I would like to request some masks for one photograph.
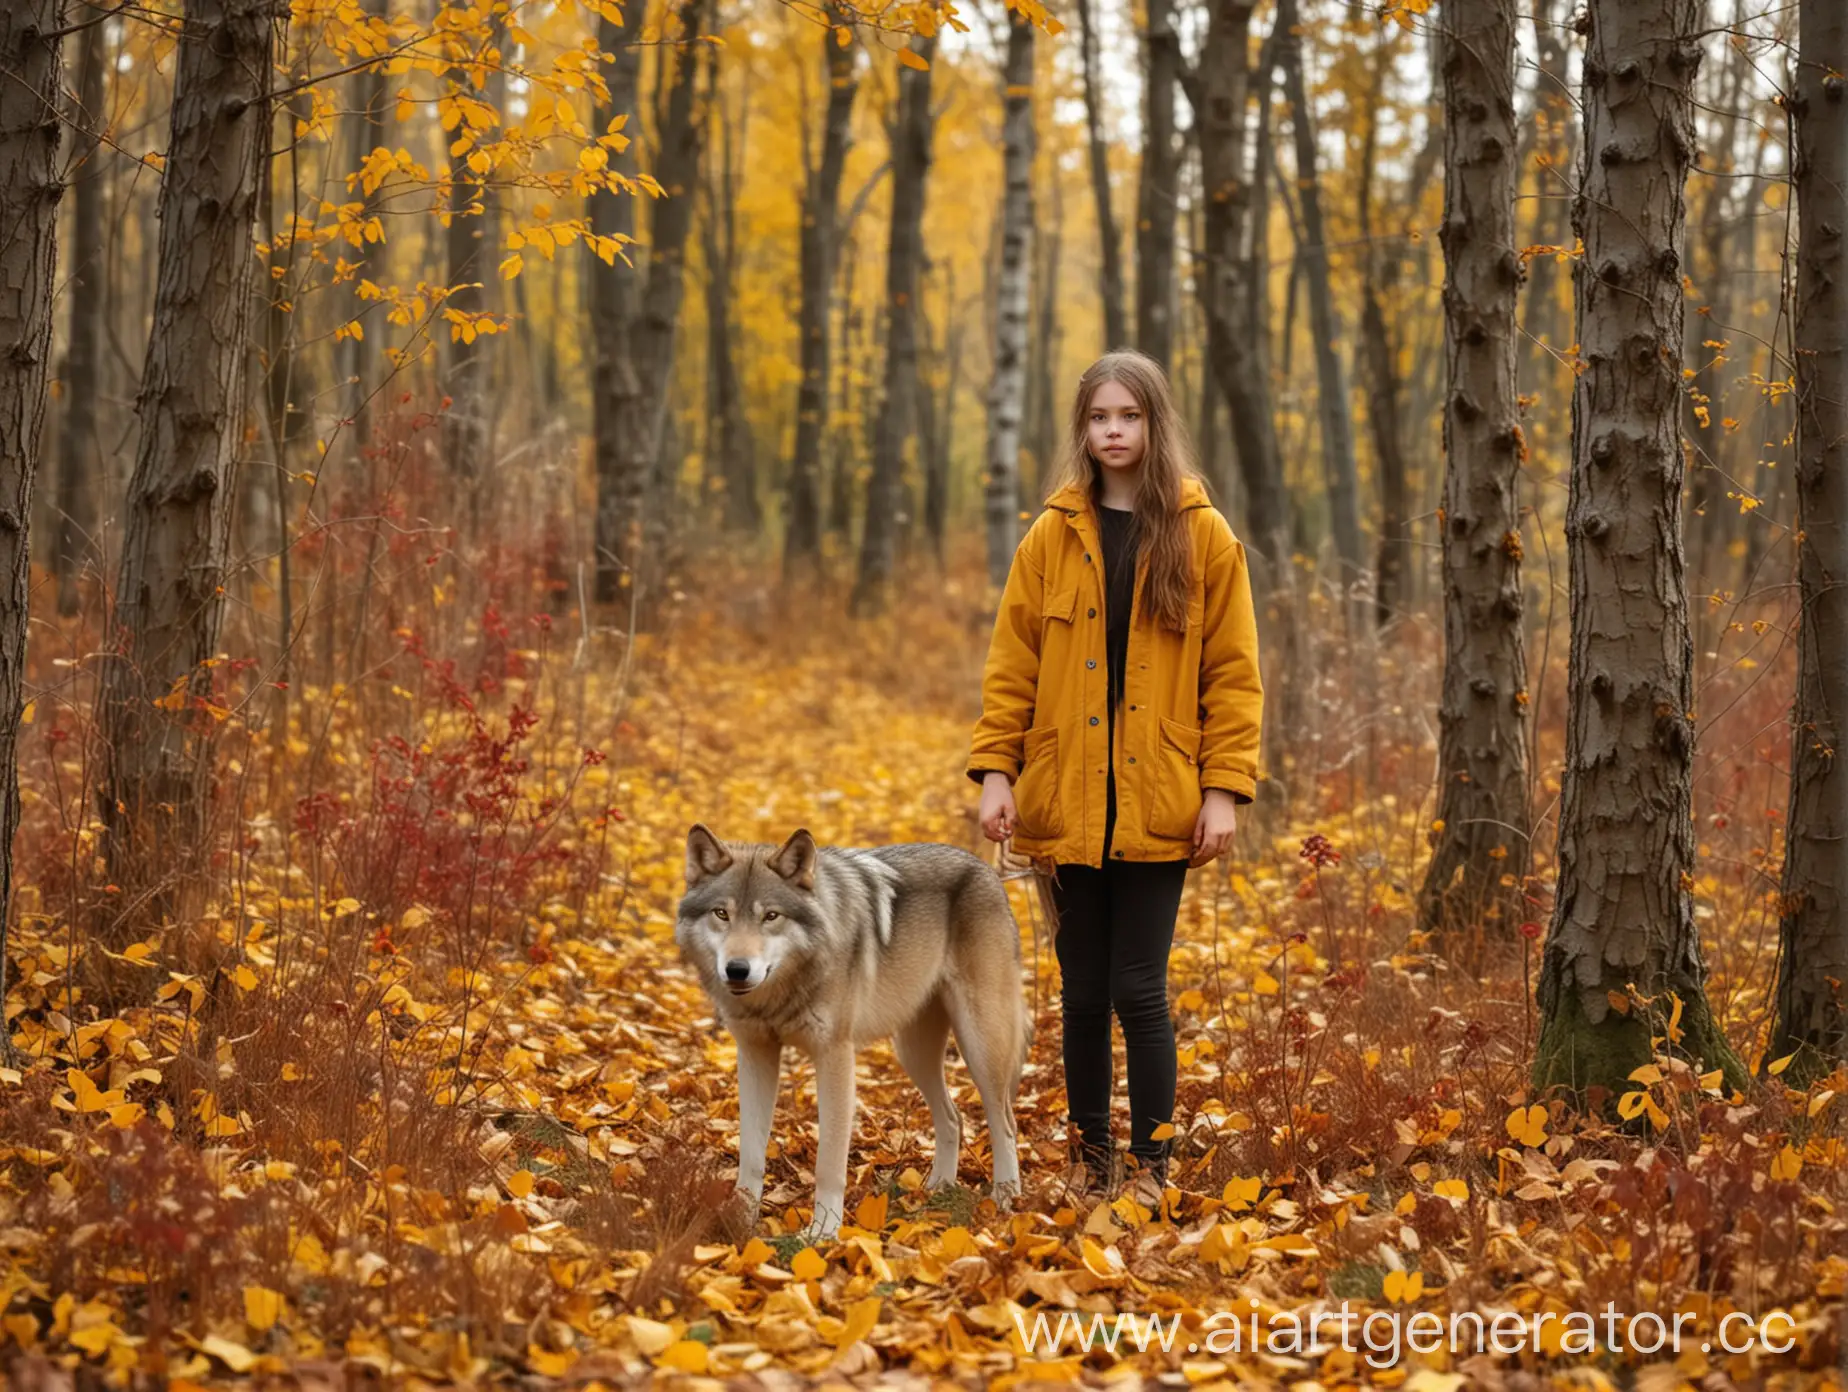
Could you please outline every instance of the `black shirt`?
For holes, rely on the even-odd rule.
[[[1109,704],[1111,715],[1123,698],[1128,644],[1133,608],[1139,548],[1139,529],[1134,511],[1098,506],[1105,577],[1105,602]]]

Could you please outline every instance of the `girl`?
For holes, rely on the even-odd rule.
[[[1166,1177],[1167,1144],[1153,1135],[1173,1114],[1178,1060],[1166,993],[1167,964],[1186,870],[1222,855],[1235,835],[1237,806],[1254,796],[1262,701],[1254,614],[1244,549],[1206,495],[1161,367],[1137,352],[1112,352],[1080,378],[1061,477],[1013,559],[994,628],[967,772],[983,786],[979,815],[985,835],[1033,858],[1050,890],[1062,984],[1063,1051],[1073,1152],[1082,1183],[1109,1182],[1113,1009],[1125,1037],[1131,1117],[1130,1155],[1139,1199],[1154,1209]]]

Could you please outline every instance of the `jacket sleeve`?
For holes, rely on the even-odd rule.
[[[1203,789],[1222,789],[1242,801],[1250,801],[1255,795],[1263,702],[1255,614],[1245,548],[1233,535],[1224,518],[1215,511],[1207,550],[1203,644],[1200,670],[1201,782]]]
[[[982,711],[973,733],[966,774],[979,784],[990,771],[1004,772],[1011,782],[1018,776],[1023,762],[1025,732],[1032,724],[1037,698],[1041,617],[1045,589],[1038,526],[1030,529],[1015,553],[998,610],[982,679]]]

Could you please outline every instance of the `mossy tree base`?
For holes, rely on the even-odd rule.
[[[1685,1059],[1702,1071],[1721,1070],[1726,1087],[1744,1092],[1752,1087],[1750,1074],[1714,1022],[1703,992],[1698,988],[1678,994],[1682,1002],[1679,1041],[1667,1042],[1669,1013],[1656,1007],[1634,1007],[1627,1013],[1608,1008],[1600,1022],[1591,1021],[1578,990],[1561,991],[1554,1011],[1543,1022],[1531,1077],[1537,1090],[1563,1089],[1581,1106],[1592,1088],[1603,1088],[1611,1101],[1638,1086],[1629,1080],[1632,1072],[1655,1061],[1657,1036],[1662,1038],[1664,1051]]]

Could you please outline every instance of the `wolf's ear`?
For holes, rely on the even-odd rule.
[[[798,829],[768,861],[768,866],[783,879],[805,890],[813,890],[815,883],[815,868],[818,850],[812,835],[805,829]]]
[[[689,889],[706,879],[723,872],[733,864],[733,857],[705,825],[701,823],[693,826],[688,834],[686,864],[686,881]]]

